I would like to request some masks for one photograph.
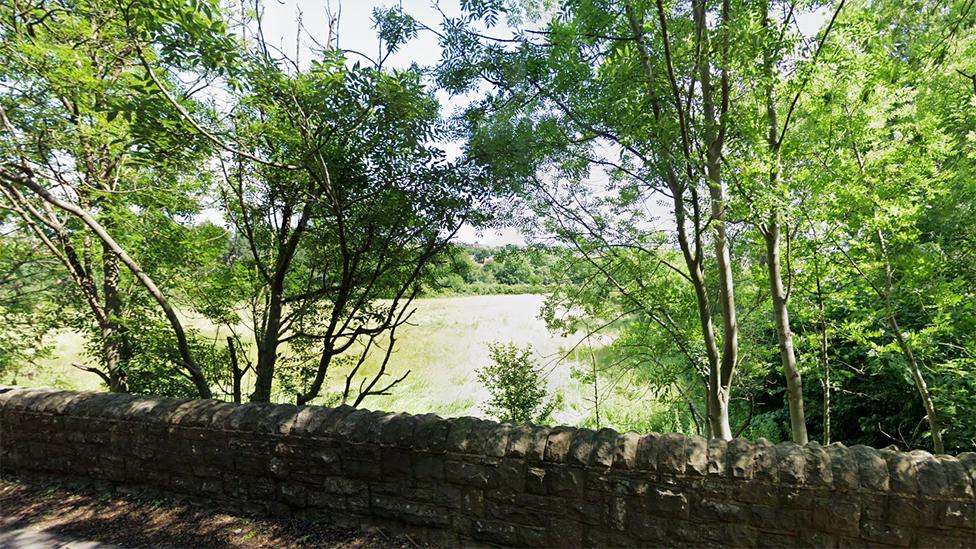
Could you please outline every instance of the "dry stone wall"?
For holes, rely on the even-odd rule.
[[[210,400],[188,401],[115,394],[0,388],[0,473],[28,472],[101,481],[127,491],[180,494],[234,511],[305,519],[413,535],[437,546],[476,545],[552,547],[595,546],[885,546],[976,547],[976,452],[950,456],[853,446],[715,440],[671,434],[640,434],[557,427],[514,426],[471,418],[443,419],[434,415],[395,414],[357,409],[283,405],[237,405]]]

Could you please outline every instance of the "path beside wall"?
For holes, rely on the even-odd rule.
[[[434,415],[393,414],[349,408],[298,407],[289,405],[237,405],[209,400],[188,401],[117,394],[0,388],[0,473],[25,472],[104,481],[125,490],[187,495],[231,511],[300,518],[418,536],[434,545],[485,544],[544,547],[649,545],[656,546],[907,546],[976,547],[976,452],[953,457],[852,446],[735,441],[729,442],[682,436],[506,425],[472,418],[444,419]]]

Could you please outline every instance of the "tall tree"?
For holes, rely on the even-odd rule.
[[[192,343],[169,299],[133,252],[142,236],[137,228],[143,226],[157,231],[176,226],[197,208],[194,196],[202,190],[198,179],[181,173],[200,159],[206,148],[183,129],[166,101],[146,89],[136,49],[128,39],[132,31],[128,14],[114,2],[84,0],[67,4],[48,2],[14,2],[3,8],[0,27],[3,38],[3,60],[0,64],[4,85],[0,103],[0,120],[3,124],[3,163],[0,167],[0,186],[8,206],[18,213],[22,227],[58,258],[82,297],[101,344],[100,365],[84,367],[101,376],[112,391],[128,391],[127,364],[133,357],[133,335],[126,324],[135,321],[136,301],[147,295],[169,324],[179,352],[178,367],[191,380],[200,396],[210,397],[209,382],[191,352]],[[173,27],[182,11],[175,5],[160,4],[140,15],[155,29]],[[126,269],[144,294],[136,296],[123,273]],[[202,15],[196,17],[209,28],[212,22]]]
[[[255,381],[251,401],[265,402],[273,399],[275,382],[301,405],[318,397],[338,366],[343,377],[340,402],[358,405],[369,396],[386,394],[410,372],[390,378],[397,331],[412,315],[411,303],[421,290],[434,261],[489,189],[462,160],[451,162],[431,141],[438,137],[439,104],[424,83],[419,67],[393,71],[384,67],[382,59],[352,64],[331,38],[324,52],[305,69],[264,42],[259,18],[249,26],[258,30],[247,36],[252,51],[242,67],[226,132],[196,127],[228,153],[223,158],[222,203],[242,253],[228,267],[234,271],[234,294],[247,303],[246,322],[256,344]],[[374,14],[385,49],[383,58],[413,35],[409,22],[393,10]],[[379,354],[379,366],[370,370],[366,359]]]

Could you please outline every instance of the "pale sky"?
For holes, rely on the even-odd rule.
[[[303,29],[320,43],[325,41],[328,30],[328,11],[340,15],[338,32],[341,48],[355,50],[376,58],[378,39],[372,21],[373,8],[402,5],[405,11],[423,24],[438,29],[442,18],[430,0],[406,0],[399,2],[388,0],[347,0],[341,3],[336,0],[285,0],[267,2],[263,17],[264,32],[267,39],[292,56],[295,52],[298,15],[300,11]],[[433,33],[421,31],[418,37],[405,44],[385,62],[385,66],[399,68],[407,67],[413,62],[425,67],[434,64],[440,59],[440,49]],[[499,245],[512,243],[525,244],[525,238],[515,229],[492,230],[480,233],[470,226],[463,226],[456,238],[457,242]],[[437,91],[445,116],[466,103],[463,99],[451,98],[446,92]],[[450,18],[460,13],[458,0],[440,0],[439,7]],[[442,143],[441,147],[451,156],[459,152],[458,144]],[[304,48],[316,47],[314,41],[304,35],[301,42]],[[311,58],[310,51],[304,50],[301,61],[306,62]],[[356,60],[356,55],[349,55],[350,60]]]
[[[401,5],[405,12],[429,27],[438,28],[442,17],[431,0],[345,0],[270,0],[264,5],[263,28],[266,39],[293,57],[296,50],[297,21],[300,12],[303,30],[320,43],[325,42],[328,31],[328,13],[339,14],[339,46],[344,49],[356,50],[376,58],[378,39],[372,21],[373,8]],[[425,66],[434,65],[441,55],[436,36],[429,32],[421,31],[418,37],[404,45],[385,62],[388,67],[406,67],[413,63]],[[463,226],[456,238],[458,242],[497,245],[513,243],[524,245],[526,241],[516,228],[479,232],[469,226]],[[798,25],[804,36],[811,37],[823,25],[830,13],[828,9],[822,8],[814,12],[796,14]],[[452,98],[445,92],[437,91],[445,116],[465,104],[464,98]],[[456,17],[460,12],[458,0],[437,0],[437,4],[447,17]],[[303,65],[313,56],[307,48],[315,47],[315,42],[306,35],[301,38],[303,50],[300,55]],[[669,207],[654,204],[652,213],[667,225],[670,219]],[[458,144],[444,143],[439,145],[451,156],[459,153]]]

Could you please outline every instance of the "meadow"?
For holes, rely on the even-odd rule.
[[[562,337],[550,333],[538,315],[545,296],[530,294],[515,295],[487,295],[427,298],[414,301],[417,310],[410,324],[401,328],[389,371],[398,376],[410,369],[410,375],[387,396],[370,397],[362,405],[367,408],[414,413],[434,412],[444,416],[486,416],[480,407],[488,398],[488,393],[477,379],[477,370],[489,363],[488,346],[495,342],[531,345],[538,361],[545,371],[550,393],[562,395],[563,403],[554,415],[553,421],[561,424],[592,424],[591,386],[582,384],[571,375],[573,368],[587,368],[590,355],[585,344],[579,346],[581,335]],[[40,367],[9,378],[3,382],[32,386],[46,386],[82,390],[102,390],[98,377],[71,366],[71,362],[84,362],[84,340],[78,333],[62,332],[55,337],[52,357],[40,362]],[[650,413],[652,407],[646,395],[622,395],[610,391],[605,404],[603,423],[625,428],[634,426],[635,421]],[[216,335],[214,328],[198,320],[188,319],[190,324],[208,335]],[[329,379],[328,385],[333,394],[341,388],[342,378],[336,371]],[[376,368],[372,358],[366,368]]]

